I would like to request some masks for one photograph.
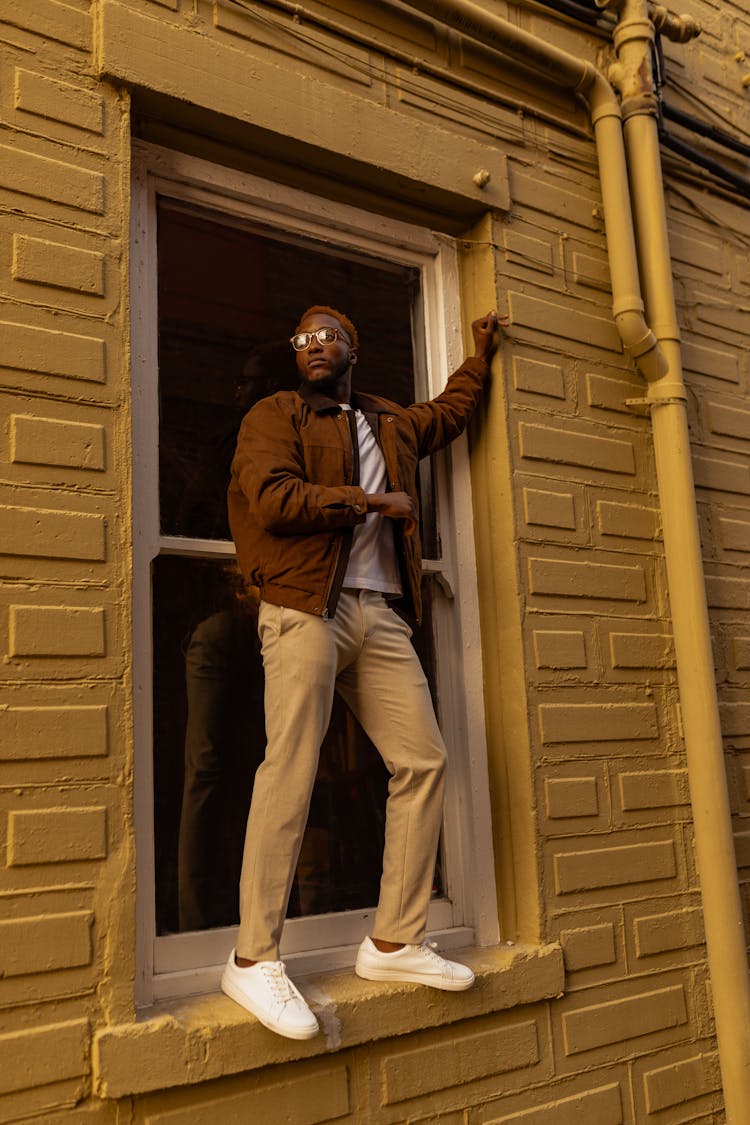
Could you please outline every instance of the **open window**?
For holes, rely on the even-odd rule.
[[[458,308],[454,252],[449,240],[190,159],[143,148],[136,152],[133,231],[135,606],[139,951],[140,1001],[214,988],[235,935],[241,855],[254,774],[264,752],[263,680],[254,603],[239,581],[226,516],[226,491],[236,436],[243,415],[257,399],[298,382],[289,337],[303,308],[318,302],[340,307],[356,322],[362,343],[354,384],[405,404],[435,395],[462,354],[455,322]],[[488,803],[474,795],[486,789],[478,636],[467,635],[476,618],[467,446],[463,440],[421,468],[425,614],[414,640],[429,679],[450,757],[446,811],[428,925],[446,947],[494,940],[492,909],[492,870]],[[388,777],[383,762],[342,702],[337,701],[324,744],[282,944],[282,954],[296,972],[351,963],[377,903]]]

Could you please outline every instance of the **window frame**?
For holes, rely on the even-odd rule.
[[[159,529],[158,448],[158,354],[156,206],[160,193],[257,226],[309,238],[421,269],[426,381],[417,392],[433,398],[463,358],[457,249],[452,238],[137,140],[133,143],[130,246],[133,493],[133,664],[136,867],[136,1002],[143,1007],[158,1000],[217,989],[223,963],[234,943],[235,927],[157,937],[155,930],[151,604],[150,563],[157,553],[190,553],[198,557],[220,557],[235,553],[227,542],[162,536]],[[441,533],[441,560],[426,560],[424,570],[435,573],[443,593],[434,600],[435,652],[455,654],[456,661],[437,660],[440,723],[450,752],[443,834],[447,899],[431,903],[428,930],[444,948],[495,944],[499,938],[484,718],[483,677],[468,445],[464,435],[434,459],[437,518]],[[294,973],[320,972],[352,964],[372,909],[290,919],[285,925],[281,954]],[[317,931],[316,948],[310,948],[311,931]]]

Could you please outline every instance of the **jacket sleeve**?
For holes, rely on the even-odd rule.
[[[419,457],[427,456],[445,447],[464,430],[480,400],[484,384],[489,372],[488,364],[483,360],[472,357],[465,360],[459,369],[451,375],[444,390],[431,401],[411,405],[407,411],[417,438]]]
[[[351,485],[325,486],[309,482],[306,478],[302,441],[292,421],[274,397],[261,401],[246,415],[241,426],[231,471],[254,516],[265,530],[278,535],[293,535],[323,532],[352,526],[364,522],[367,509],[366,495],[360,487]]]

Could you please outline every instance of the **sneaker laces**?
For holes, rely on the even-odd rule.
[[[423,955],[424,955],[442,968],[445,966],[445,959],[436,952],[437,948],[437,942],[425,940],[419,948]]]
[[[295,998],[291,983],[285,972],[285,963],[280,962],[260,962],[261,972],[275,1000],[281,1003],[285,1003]]]

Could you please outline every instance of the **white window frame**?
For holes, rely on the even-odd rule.
[[[133,595],[137,958],[136,999],[140,1007],[161,999],[217,989],[221,970],[235,939],[236,927],[159,937],[155,931],[151,603],[150,563],[157,553],[192,552],[198,557],[218,557],[235,552],[226,542],[163,537],[159,533],[156,197],[162,194],[245,222],[319,241],[421,269],[428,385],[418,389],[426,398],[435,396],[463,357],[457,255],[454,240],[417,226],[385,218],[166,149],[134,141],[132,167],[131,248],[131,310],[134,526]],[[436,498],[443,556],[439,563],[427,560],[425,570],[437,570],[443,594],[435,597],[434,618],[441,728],[450,751],[443,833],[447,897],[431,903],[427,931],[444,949],[497,943],[498,929],[484,717],[483,678],[468,450],[464,436],[436,459]],[[287,920],[280,953],[296,975],[353,965],[358,943],[369,930],[373,910],[357,910]]]

